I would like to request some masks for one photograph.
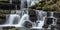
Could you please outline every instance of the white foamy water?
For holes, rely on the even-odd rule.
[[[20,17],[20,16],[16,14],[11,14],[9,18],[9,23],[10,25],[14,23],[12,22],[16,19],[14,18],[18,18],[19,21]],[[8,23],[8,22],[7,21],[7,23]]]

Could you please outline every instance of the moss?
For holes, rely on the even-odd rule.
[[[10,14],[11,12],[11,10],[0,10],[0,14]]]
[[[42,10],[40,9],[48,11],[53,11],[60,10],[60,0],[43,0],[41,1],[40,1],[34,5],[35,6],[34,10],[35,9]],[[32,7],[34,6],[29,6],[31,7],[32,10],[33,8]]]
[[[9,30],[19,30],[15,27],[11,26],[12,27],[9,26],[7,27],[3,27],[3,30],[6,30],[4,29]]]

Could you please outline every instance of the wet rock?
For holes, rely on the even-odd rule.
[[[33,27],[31,26],[33,25],[29,22],[27,20],[24,24],[24,27],[29,28]]]
[[[36,22],[37,18],[36,13],[34,10],[30,10],[29,13],[29,18],[32,22]]]
[[[49,25],[53,23],[53,18],[46,18],[46,24],[50,24]]]
[[[57,24],[60,24],[60,18],[57,18]]]

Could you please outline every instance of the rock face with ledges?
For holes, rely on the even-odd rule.
[[[7,10],[0,10],[0,24],[4,24],[6,20],[6,15],[7,15],[11,13],[11,11]]]
[[[20,3],[22,3],[18,0],[12,0],[12,4],[11,5],[9,0],[0,0],[0,9],[9,10],[15,10],[16,9],[15,5],[17,5],[17,8],[19,11],[20,7]]]

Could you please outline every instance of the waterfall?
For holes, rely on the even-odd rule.
[[[49,18],[53,18],[53,22],[52,25],[56,25],[57,20],[58,19],[53,16],[54,12],[49,12],[50,14],[49,13]],[[47,13],[48,13],[48,12],[47,11]]]
[[[20,17],[20,16],[15,14],[11,14],[9,18],[9,24],[12,25],[15,18],[18,18],[19,21]]]
[[[27,5],[28,7],[31,6],[35,5],[38,1],[39,0],[27,0]]]
[[[46,23],[47,24],[49,24],[47,29],[51,29],[49,28],[53,29],[51,28],[55,29],[56,28],[51,26],[55,26],[57,21],[57,20],[58,19],[53,16],[54,12],[47,12]],[[46,24],[46,26],[47,26],[47,25]]]
[[[12,4],[12,0],[10,0],[10,2],[8,3]]]
[[[38,11],[38,17],[39,19],[37,20],[41,22],[38,24],[38,28],[39,26],[41,29],[44,24],[46,13],[47,12],[42,11]]]
[[[21,0],[21,9],[27,8],[27,0]]]
[[[51,17],[54,18],[53,21],[52,25],[56,25],[57,21],[57,20],[58,19],[53,16],[54,12],[51,12]]]
[[[18,24],[19,26],[23,27],[24,22],[29,20],[29,18],[28,14],[24,14],[20,20]]]
[[[37,14],[37,16],[38,20],[42,20],[43,22],[43,17],[45,17],[47,15],[45,11],[40,10],[36,10]]]
[[[23,26],[24,22],[29,21],[29,18],[28,9],[25,9],[30,6],[35,5],[35,3],[38,2],[38,0],[21,0],[21,10],[17,10],[17,5],[15,6],[16,8],[16,10],[12,11],[10,15],[9,16],[9,20],[8,18],[5,24],[7,24],[8,26],[8,24],[13,26],[14,25],[21,27],[25,27]],[[33,26],[36,25],[38,25],[34,27],[42,28],[42,27],[44,24],[45,19],[46,15],[47,15],[45,11],[40,10],[36,10],[36,14],[38,19],[37,18],[36,24],[35,22]],[[53,18],[53,22],[52,25],[55,25],[56,23],[56,21],[58,19],[55,18],[56,19],[55,21]],[[51,12],[51,16],[50,17],[54,18],[54,17],[53,16],[53,12]],[[12,0],[10,0],[10,5],[12,2]],[[31,22],[31,21],[30,20],[30,22]],[[32,28],[33,28],[33,27],[32,26]],[[35,2],[35,1],[36,1],[36,2]]]
[[[42,28],[43,24],[44,26],[45,16],[47,15],[45,11],[37,10],[36,9],[36,14],[38,19],[37,20],[35,24],[36,25],[38,26],[34,26],[34,24],[32,28],[40,28],[38,29]]]

